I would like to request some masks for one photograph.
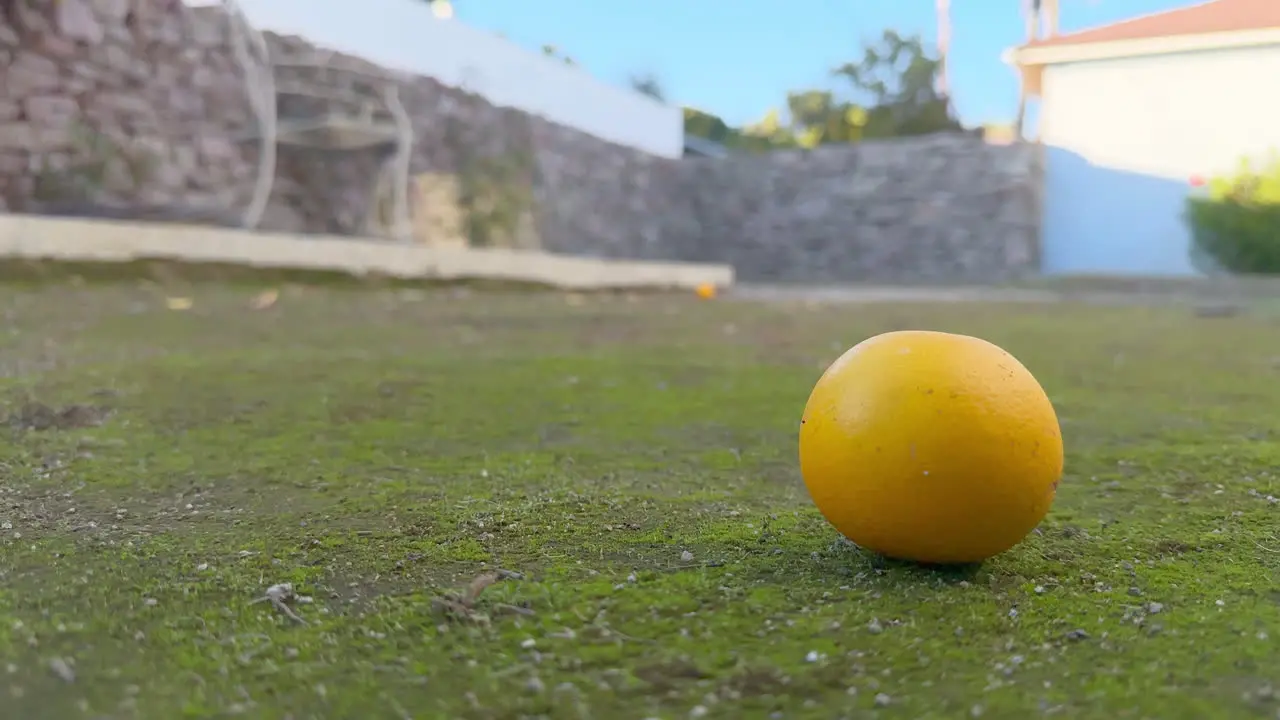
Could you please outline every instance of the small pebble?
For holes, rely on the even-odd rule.
[[[65,682],[70,683],[74,682],[76,678],[75,672],[67,662],[67,661],[61,658],[55,658],[49,661],[50,670],[58,677]]]

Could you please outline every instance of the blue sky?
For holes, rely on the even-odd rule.
[[[887,28],[935,39],[934,0],[596,0],[453,0],[457,20],[503,34],[516,43],[535,49],[550,43],[605,81],[622,84],[634,73],[651,73],[660,79],[671,101],[719,114],[733,125],[757,120],[771,107],[779,107],[788,89],[833,86],[828,69],[858,56],[862,42]],[[1020,42],[1023,32],[1019,0],[952,0],[952,79],[954,100],[962,118],[967,124],[1012,119],[1017,98],[1013,72],[999,61],[1002,50]],[[1196,0],[1061,0],[1064,32],[1191,4]]]

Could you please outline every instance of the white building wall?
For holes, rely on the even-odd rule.
[[[1039,111],[1039,133],[1047,153],[1044,228],[1044,270],[1049,273],[1103,273],[1177,275],[1196,274],[1190,259],[1190,235],[1182,218],[1191,177],[1208,177],[1233,170],[1244,156],[1262,159],[1271,151],[1280,151],[1280,46],[1260,47],[1071,63],[1045,67]]]

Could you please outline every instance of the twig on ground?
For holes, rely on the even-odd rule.
[[[461,593],[447,593],[433,600],[433,608],[451,618],[483,623],[489,619],[475,611],[475,605],[486,588],[503,580],[524,579],[522,574],[512,571],[500,569],[483,573],[472,580]],[[529,609],[507,604],[498,604],[495,609],[504,612],[525,615],[534,614]]]
[[[304,625],[310,624],[295,612],[287,603],[294,601],[305,601],[301,596],[297,595],[291,583],[281,583],[270,586],[262,597],[253,600],[250,604],[256,604],[264,602],[270,602],[274,608],[296,623]]]
[[[462,596],[461,601],[469,607],[477,601],[484,590],[500,581],[508,579],[522,579],[521,574],[510,571],[500,569],[498,570],[484,573],[473,579]]]

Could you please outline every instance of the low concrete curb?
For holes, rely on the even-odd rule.
[[[613,260],[555,255],[546,252],[493,249],[437,248],[398,244],[372,239],[257,233],[216,227],[60,218],[26,215],[0,214],[0,257],[35,260],[118,263],[148,260],[237,264],[250,267],[343,272],[358,276],[374,274],[393,278],[433,280],[495,280],[533,283],[574,290],[637,289],[689,289],[708,284],[726,288],[734,283],[734,269],[729,265]]]

